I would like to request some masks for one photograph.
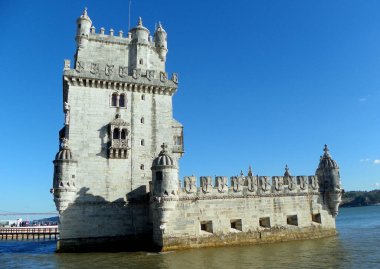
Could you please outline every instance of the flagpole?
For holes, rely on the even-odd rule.
[[[129,0],[129,6],[128,21],[128,32],[130,29],[130,21],[131,7],[131,0]]]

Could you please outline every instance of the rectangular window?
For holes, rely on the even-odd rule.
[[[269,228],[271,227],[270,222],[270,218],[268,217],[262,217],[264,218],[259,218],[259,223],[260,227]]]
[[[242,231],[242,220],[240,219],[232,219],[234,220],[230,220],[230,225],[231,229],[233,229],[237,230]]]
[[[182,137],[180,136],[174,136],[174,145],[182,145]]]
[[[287,224],[290,225],[298,226],[298,219],[297,215],[288,215],[287,218]]]
[[[322,224],[321,223],[321,214],[319,213],[317,214],[312,214],[312,221],[318,223]]]
[[[212,221],[201,221],[200,223],[200,227],[201,231],[204,231],[209,233],[213,233],[213,230]]]

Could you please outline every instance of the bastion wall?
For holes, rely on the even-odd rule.
[[[272,177],[271,182],[267,176],[242,176],[238,177],[232,177],[227,187],[227,177],[216,177],[213,185],[211,177],[200,177],[201,187],[196,187],[196,177],[184,177],[185,187],[178,190],[178,195],[174,193],[160,198],[152,198],[156,208],[163,208],[165,220],[159,225],[154,225],[154,239],[157,244],[163,243],[163,249],[167,250],[180,248],[234,244],[255,243],[319,237],[335,234],[335,220],[323,205],[323,198],[319,191],[318,180],[316,176],[283,177],[279,176]],[[158,213],[154,219],[160,219]],[[266,235],[265,240],[260,235]]]

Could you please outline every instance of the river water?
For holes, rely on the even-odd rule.
[[[323,239],[298,241],[263,245],[236,247],[226,247],[177,251],[163,254],[142,252],[132,253],[95,253],[73,254],[58,254],[54,253],[56,241],[0,241],[0,268],[89,268],[93,269],[100,268],[158,268],[162,269],[201,268],[293,268],[380,268],[380,206],[370,206],[372,207],[342,208],[337,219],[338,236]]]

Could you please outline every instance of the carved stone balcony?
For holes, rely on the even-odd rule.
[[[182,154],[184,153],[184,149],[183,145],[174,145],[172,150],[174,154],[175,153],[179,153]]]
[[[128,140],[126,139],[112,139],[111,141],[111,145],[109,149],[109,158],[122,159],[127,159],[128,157]]]

